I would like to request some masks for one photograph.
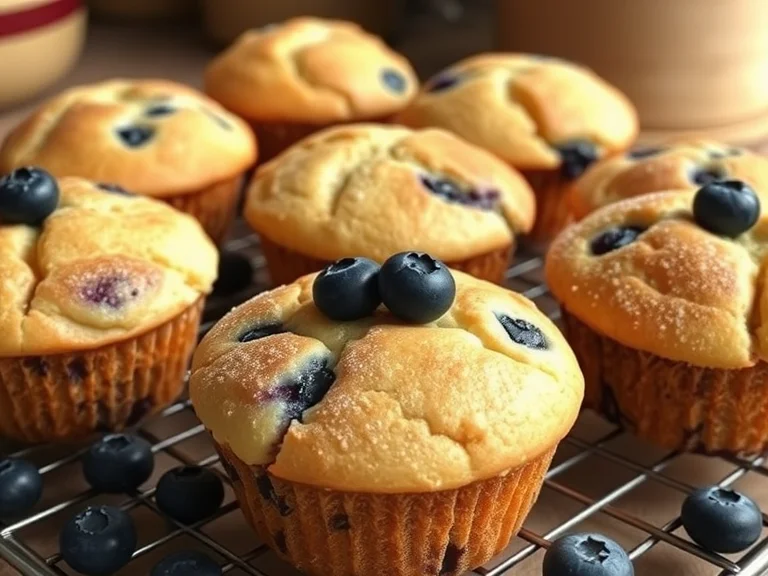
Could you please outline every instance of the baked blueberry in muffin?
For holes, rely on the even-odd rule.
[[[667,448],[731,453],[763,451],[768,444],[768,424],[763,416],[768,407],[768,390],[765,386],[768,354],[768,333],[764,321],[768,307],[764,285],[768,244],[768,222],[760,209],[760,197],[751,186],[741,181],[710,182],[695,191],[683,190],[656,193],[623,200],[600,209],[564,232],[552,245],[546,263],[547,283],[561,304],[566,332],[584,370],[586,385],[585,403],[643,437]]]
[[[502,280],[518,235],[530,229],[535,215],[534,197],[526,181],[513,169],[490,154],[443,130],[414,131],[401,127],[371,124],[361,124],[327,129],[295,145],[278,158],[260,167],[249,187],[244,214],[249,224],[258,232],[274,284],[290,282],[304,274],[320,270],[330,262],[347,257],[363,256],[379,263],[394,254],[407,250],[426,251],[452,267],[495,282]]]
[[[205,336],[194,357],[189,393],[198,416],[212,434],[248,520],[275,551],[307,574],[329,576],[391,572],[407,576],[459,576],[502,550],[523,521],[536,497],[555,447],[574,422],[582,399],[582,375],[560,332],[529,300],[494,285],[451,270],[427,254],[409,251],[390,257],[379,267],[360,257],[341,260],[320,272],[256,297],[230,312]],[[346,293],[364,292],[362,299],[350,297],[348,309],[328,295],[339,287],[327,279],[348,270]],[[383,301],[376,309],[358,306],[358,300]],[[318,535],[308,543],[305,533]],[[407,537],[410,546],[398,545]]]

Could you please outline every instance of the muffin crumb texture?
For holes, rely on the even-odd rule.
[[[556,327],[525,298],[455,271],[457,294],[452,308],[434,323],[416,326],[400,323],[383,307],[367,318],[352,322],[333,322],[321,314],[312,301],[312,275],[252,299],[225,317],[203,340],[193,360],[190,394],[198,415],[217,441],[248,465],[264,467],[272,477],[336,490],[396,493],[447,490],[506,473],[550,451],[567,432],[575,420],[583,393],[583,380],[574,357]]]

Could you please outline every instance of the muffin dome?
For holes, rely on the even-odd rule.
[[[382,306],[372,316],[352,322],[335,322],[322,315],[312,300],[313,275],[256,297],[232,311],[214,327],[202,341],[193,360],[190,393],[196,412],[218,443],[229,448],[245,464],[263,466],[276,478],[337,490],[394,493],[445,490],[500,475],[548,451],[565,435],[575,421],[583,393],[583,380],[574,357],[557,328],[525,298],[455,271],[456,297],[452,307],[437,321],[423,325],[403,324]]]
[[[707,140],[696,140],[648,147],[639,147],[625,154],[611,157],[594,164],[573,186],[569,199],[570,210],[574,218],[579,220],[598,208],[622,199],[655,192],[670,190],[694,190],[710,181],[734,179],[748,183],[758,192],[768,190],[768,159],[743,149]]]
[[[217,272],[218,257],[216,250],[195,220],[158,201],[128,194],[120,189],[75,178],[64,178],[58,181],[59,197],[58,207],[37,226],[0,224],[0,273],[5,281],[0,284],[0,333],[0,356],[44,355],[100,347],[144,333],[178,315],[210,291]],[[0,205],[0,222],[4,208]]]
[[[268,121],[288,121],[320,124],[354,120],[367,120],[385,117],[399,110],[411,99],[418,89],[418,79],[407,60],[387,47],[384,42],[352,23],[314,18],[296,18],[280,24],[246,32],[236,42],[209,65],[205,74],[205,91],[229,109],[249,120]]]
[[[464,60],[441,72],[428,81],[410,106],[398,115],[398,121],[412,127],[438,127],[450,130],[469,141],[490,151],[514,166],[523,169],[552,169],[578,160],[570,157],[575,155],[600,156],[629,146],[639,132],[636,111],[626,97],[589,70],[561,60],[532,55],[499,53],[478,55]]]
[[[57,177],[76,176],[103,182],[115,182],[139,194],[164,198],[194,192],[234,177],[254,163],[257,154],[253,135],[245,123],[208,98],[189,87],[163,80],[112,80],[105,82],[72,88],[49,100],[11,132],[0,149],[0,174],[25,165],[41,166]]]
[[[509,245],[516,234],[530,230],[534,216],[534,199],[530,188],[520,175],[490,154],[446,132],[435,130],[413,131],[402,127],[363,124],[328,129],[299,143],[271,162],[260,168],[248,191],[244,214],[249,223],[266,239],[315,258],[331,261],[345,256],[362,255],[380,261],[397,252],[412,249],[428,252],[440,260],[452,262]]]

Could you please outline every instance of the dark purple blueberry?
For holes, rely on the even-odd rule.
[[[542,332],[534,325],[524,320],[517,318],[513,318],[503,314],[496,314],[496,317],[507,333],[512,341],[516,343],[532,349],[543,350],[548,349],[548,343],[546,338]]]
[[[128,196],[134,196],[134,194],[117,184],[113,183],[97,183],[96,186],[101,190],[111,193],[119,195]]]
[[[150,105],[145,111],[144,114],[149,117],[160,117],[169,115],[174,113],[178,110],[169,104],[161,103]]]
[[[240,343],[245,343],[260,339],[269,336],[286,332],[285,328],[280,324],[271,324],[269,325],[252,328],[241,335],[238,339]]]
[[[408,322],[423,324],[431,322],[439,318],[449,310],[455,298],[456,288],[454,278],[446,265],[425,253],[415,252],[403,252],[392,256],[382,265],[379,275],[379,290],[383,302],[393,315]]]
[[[445,91],[455,86],[460,82],[460,78],[456,74],[449,72],[443,72],[432,78],[428,83],[425,90],[432,93]]]
[[[624,549],[615,542],[599,534],[575,534],[560,538],[553,543],[544,556],[542,576],[634,576],[634,571],[632,563]]]
[[[150,576],[221,576],[223,572],[221,566],[204,553],[197,551],[180,551],[169,555],[164,558],[153,567]]]
[[[264,400],[278,400],[286,403],[286,418],[290,420],[301,419],[304,412],[321,401],[335,381],[335,373],[328,366],[328,359],[312,358],[297,374],[292,375],[281,382],[265,396]]]
[[[41,223],[56,210],[59,202],[59,189],[56,181],[49,173],[42,169],[33,167],[19,168],[0,178],[0,222],[7,224],[23,224],[35,226]]]
[[[699,226],[717,235],[734,238],[747,231],[753,227],[759,218],[761,208],[759,198],[751,187],[741,181],[732,180],[728,181],[709,183],[698,190],[693,200],[693,213],[694,219]]]
[[[565,178],[573,180],[579,177],[592,164],[599,159],[599,155],[596,145],[590,141],[581,139],[577,139],[560,144],[554,147],[559,151],[561,159],[561,172]]]
[[[87,576],[108,576],[115,573],[128,563],[136,549],[137,535],[133,521],[127,513],[117,508],[108,506],[89,507],[76,515],[65,525],[60,534],[60,550],[63,558],[74,570]]]
[[[158,507],[167,515],[184,524],[192,524],[212,516],[220,507],[224,498],[224,488],[220,477],[209,469],[197,466],[184,466],[169,470],[159,480],[155,497]]]
[[[405,76],[400,72],[391,68],[384,68],[381,73],[381,80],[385,87],[392,92],[399,94],[403,93],[407,90],[408,82]]]
[[[120,493],[134,491],[149,478],[154,468],[154,458],[150,443],[139,437],[127,434],[112,434],[104,437],[92,445],[82,460],[83,473],[87,482],[97,491],[108,493]]]
[[[253,268],[248,258],[235,252],[222,252],[220,255],[218,277],[214,285],[214,296],[230,295],[243,290],[247,288],[251,285],[253,276]]]
[[[617,227],[609,229],[593,239],[590,246],[593,254],[599,256],[621,248],[635,241],[637,237],[646,230],[638,227],[626,226],[624,227]]]
[[[756,504],[746,496],[734,491],[716,486],[699,489],[689,495],[683,503],[681,514],[682,523],[692,540],[706,549],[721,553],[735,553],[746,549],[757,541],[761,534],[763,525],[762,513]]]
[[[496,210],[500,197],[499,191],[493,189],[489,189],[482,191],[474,189],[464,190],[453,180],[449,178],[432,176],[434,175],[420,175],[420,180],[423,185],[434,194],[447,201],[460,204],[469,207],[487,210]]]
[[[135,125],[126,127],[120,128],[116,132],[121,141],[127,146],[131,148],[137,148],[142,146],[153,138],[155,131],[153,127],[140,125]]]
[[[710,183],[719,182],[726,180],[728,176],[724,169],[719,167],[712,167],[704,168],[700,167],[693,170],[690,174],[691,181],[700,186],[704,186]]]
[[[113,309],[118,309],[124,306],[128,300],[139,296],[140,290],[136,287],[131,287],[127,279],[114,276],[105,276],[86,281],[81,288],[80,294],[83,299],[92,304],[106,306]]]
[[[665,151],[665,148],[659,147],[654,147],[649,146],[645,147],[639,147],[631,149],[627,154],[628,158],[636,160],[643,159],[655,156]]]
[[[328,318],[338,321],[352,321],[371,316],[381,302],[378,286],[379,265],[370,259],[359,257],[341,259],[329,265],[316,276],[313,285],[313,297],[315,306]]]
[[[0,516],[12,516],[26,512],[35,506],[42,494],[43,486],[42,478],[37,468],[26,460],[7,458],[0,461]]]

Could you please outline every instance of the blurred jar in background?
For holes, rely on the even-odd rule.
[[[64,76],[78,60],[84,43],[86,28],[87,12],[79,0],[0,0],[0,89],[0,108],[4,108],[31,98]]]
[[[626,93],[637,106],[646,138],[664,137],[686,133],[703,133],[725,140],[742,143],[756,142],[768,136],[768,0],[535,0],[496,0],[497,47],[504,50],[549,54],[585,64]]]

